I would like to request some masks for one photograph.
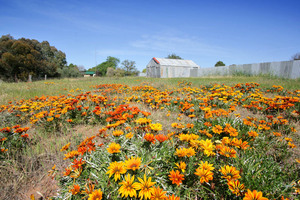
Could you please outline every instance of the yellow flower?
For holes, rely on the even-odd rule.
[[[109,164],[111,165],[107,168],[110,170],[105,173],[110,175],[108,176],[111,177],[114,173],[114,180],[116,181],[120,179],[120,175],[126,173],[126,170],[123,162],[116,162],[116,161]]]
[[[120,153],[121,152],[120,149],[121,148],[120,144],[114,143],[115,142],[111,143],[107,149],[107,151],[111,154],[116,153]]]
[[[151,129],[151,130],[155,131],[159,131],[162,130],[162,125],[159,123],[155,123],[157,124],[151,124],[149,125]]]
[[[186,156],[189,157],[194,156],[196,152],[195,151],[191,146],[190,148],[186,149]]]
[[[186,148],[179,148],[181,149],[176,149],[175,155],[177,155],[179,157],[185,157],[186,155]]]
[[[127,134],[126,135],[125,137],[129,139],[131,139],[133,137],[133,133],[131,132]]]
[[[137,186],[136,189],[139,190],[140,190],[139,193],[138,198],[139,196],[141,200],[144,198],[146,199],[150,199],[151,195],[151,187],[157,182],[151,182],[151,177],[147,178],[149,179],[147,181],[146,174],[144,174],[144,179],[139,178],[137,179],[141,182],[136,184],[138,185]]]
[[[114,132],[113,130],[113,134],[112,132],[113,136],[115,136],[117,137],[123,135],[125,133],[121,130],[115,130]]]
[[[134,158],[136,157],[131,157],[131,158],[125,161],[125,163],[126,169],[130,170],[130,169],[134,171],[137,169],[139,169],[141,164],[141,159],[140,157]]]
[[[136,193],[136,189],[139,187],[138,183],[133,183],[134,179],[134,174],[131,178],[130,174],[127,174],[127,176],[125,176],[125,180],[124,180],[120,183],[118,184],[123,185],[119,188],[119,192],[123,198],[125,195],[126,199],[128,196],[133,197],[137,197]]]
[[[202,161],[201,162],[199,165],[199,168],[206,170],[210,170],[211,171],[215,169],[213,166],[213,164],[209,164],[206,160],[205,163]]]
[[[102,196],[103,194],[101,190],[102,189],[97,189],[99,190],[94,190],[93,193],[89,194],[89,196],[88,200],[102,200]]]
[[[181,161],[179,162],[181,163],[175,163],[175,164],[179,170],[180,169],[184,174],[186,167],[186,163]]]

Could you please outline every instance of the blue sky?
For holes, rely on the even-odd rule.
[[[106,60],[107,56],[113,56],[118,58],[122,61],[126,59],[135,61],[137,68],[141,71],[148,63],[152,57],[163,58],[172,53],[179,55],[185,59],[192,60],[202,67],[212,67],[220,59],[227,65],[290,60],[291,56],[300,51],[300,0],[251,0],[247,1],[235,0],[159,0],[136,1],[130,0],[105,0],[93,1],[87,0],[73,1],[55,0],[48,1],[40,0],[0,0],[0,35],[9,34],[17,39],[23,37],[42,41],[46,40],[53,46],[66,53],[68,63],[82,65],[87,69]]]

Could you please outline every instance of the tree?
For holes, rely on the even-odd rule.
[[[296,53],[296,54],[292,56],[292,60],[300,60],[300,53]]]
[[[224,66],[226,65],[221,61],[218,61],[215,65],[215,67]]]
[[[135,61],[124,60],[122,63],[123,67],[124,71],[125,69],[125,74],[126,76],[135,75],[138,73],[138,69],[137,71],[135,64]]]
[[[147,68],[144,68],[142,71],[142,73],[146,73],[147,72]]]
[[[0,78],[4,80],[13,80],[17,81],[21,80],[26,81],[28,78],[28,74],[33,75],[36,77],[41,77],[45,75],[45,74],[51,77],[59,76],[57,70],[63,68],[67,64],[66,60],[66,56],[63,52],[58,50],[54,47],[50,45],[47,41],[40,42],[36,41],[38,40],[21,38],[17,40],[9,35],[3,35],[0,39]]]
[[[176,54],[173,53],[169,55],[165,58],[170,59],[184,59],[182,58],[181,57],[176,55]]]
[[[82,75],[79,70],[78,66],[71,63],[67,66],[62,67],[64,68],[60,68],[59,67],[58,72],[62,78],[67,78],[65,77],[72,78],[78,77],[82,76]]]
[[[119,59],[114,57],[108,56],[105,62],[103,62],[100,64],[94,67],[89,69],[88,71],[95,71],[101,76],[105,76],[107,73],[107,69],[110,67],[114,69],[116,69],[120,61]]]

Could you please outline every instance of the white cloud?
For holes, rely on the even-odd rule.
[[[201,40],[194,36],[180,36],[168,33],[159,33],[152,35],[144,35],[139,39],[130,44],[141,51],[151,51],[151,52],[155,51],[171,53],[179,53],[192,55],[196,55],[215,56],[215,55],[222,56],[228,56],[229,50],[225,48],[215,45],[211,45],[201,41]]]

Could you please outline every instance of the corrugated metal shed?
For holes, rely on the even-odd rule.
[[[187,67],[195,67],[199,68],[199,66],[191,60],[174,59],[159,58],[155,58],[155,59],[160,62],[158,63],[162,66],[170,66]]]
[[[191,74],[197,72],[200,67],[195,63],[191,60],[173,59],[159,58],[155,58],[155,57],[150,60],[150,61],[147,66],[147,77],[164,78],[184,77],[188,77],[195,76],[195,74]]]

